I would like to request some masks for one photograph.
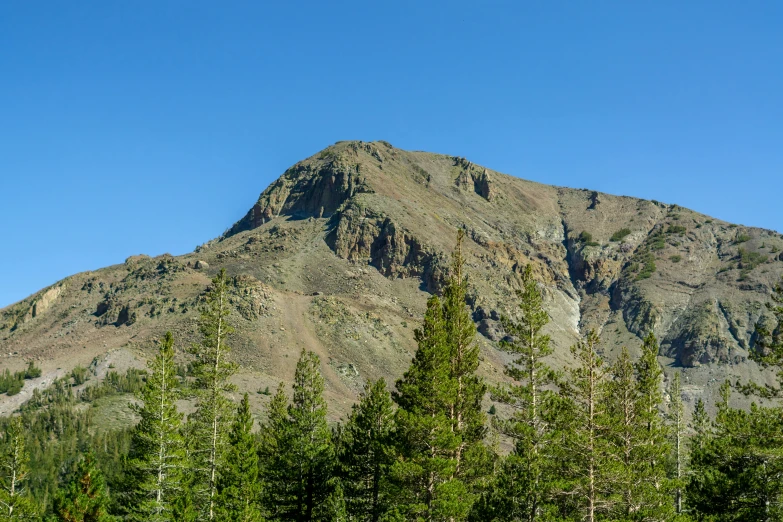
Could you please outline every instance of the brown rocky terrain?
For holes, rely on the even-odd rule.
[[[660,359],[668,374],[682,369],[686,399],[692,404],[701,395],[711,405],[723,379],[774,383],[774,374],[749,360],[756,324],[772,321],[765,305],[783,273],[783,237],[777,232],[729,224],[675,205],[535,183],[495,172],[459,157],[396,149],[386,142],[340,142],[290,168],[262,193],[249,212],[222,236],[183,256],[132,256],[123,264],[72,276],[0,311],[0,368],[20,369],[33,359],[45,374],[17,397],[0,397],[0,415],[14,409],[33,386],[42,386],[76,365],[139,365],[154,348],[154,340],[172,329],[181,351],[197,339],[198,307],[212,276],[223,267],[233,279],[233,357],[243,367],[236,379],[241,391],[256,391],[290,379],[300,350],[313,350],[322,357],[330,404],[336,417],[345,413],[366,379],[383,376],[392,381],[402,374],[414,352],[413,329],[418,325],[429,292],[438,292],[458,228],[464,228],[472,289],[470,305],[481,334],[482,372],[489,380],[501,380],[505,358],[496,345],[503,336],[498,315],[512,310],[522,268],[532,262],[546,292],[557,365],[568,364],[568,347],[590,327],[600,332],[607,358],[625,344],[636,354],[642,338],[650,329],[661,339]],[[267,395],[253,393],[254,401],[267,401]]]

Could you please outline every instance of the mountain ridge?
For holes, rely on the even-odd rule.
[[[182,256],[132,256],[123,264],[72,276],[0,311],[0,349],[2,366],[15,367],[32,358],[53,369],[114,356],[128,364],[141,364],[155,337],[172,328],[184,343],[192,339],[199,299],[215,271],[224,267],[232,277],[237,326],[235,357],[245,368],[246,389],[271,385],[292,366],[289,355],[304,347],[317,351],[325,362],[333,400],[348,404],[365,378],[398,378],[414,349],[409,320],[415,325],[427,295],[440,289],[457,228],[465,229],[472,290],[469,304],[481,335],[484,376],[501,380],[504,355],[496,346],[503,336],[498,317],[513,310],[513,297],[522,268],[530,262],[545,289],[557,364],[567,364],[567,347],[589,328],[599,331],[609,358],[623,345],[633,348],[650,329],[661,339],[661,360],[669,368],[682,367],[693,396],[709,396],[724,377],[773,383],[774,376],[748,359],[757,323],[772,320],[765,310],[772,288],[783,274],[783,237],[773,231],[733,225],[675,205],[582,189],[556,187],[509,176],[475,164],[462,157],[400,150],[385,142],[341,141],[292,166],[260,194],[252,208],[221,236]]]

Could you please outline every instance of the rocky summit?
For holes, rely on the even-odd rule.
[[[330,407],[336,416],[344,415],[367,379],[384,376],[392,382],[407,368],[415,348],[413,329],[419,325],[427,296],[440,290],[458,228],[467,232],[466,252],[471,288],[469,304],[481,335],[483,375],[491,381],[502,380],[506,357],[497,344],[504,336],[499,315],[513,313],[521,271],[530,263],[543,286],[551,319],[549,330],[556,348],[553,364],[568,365],[569,347],[590,328],[600,333],[603,354],[610,360],[624,345],[638,355],[642,337],[652,330],[661,341],[660,359],[669,378],[676,369],[683,372],[684,398],[692,405],[698,397],[713,405],[719,384],[726,379],[774,384],[774,374],[750,360],[756,326],[773,321],[766,304],[783,273],[783,236],[773,231],[730,224],[672,204],[540,184],[499,173],[456,156],[399,150],[385,142],[342,141],[291,167],[262,193],[247,214],[220,237],[183,256],[130,256],[124,264],[77,274],[0,311],[0,367],[18,371],[32,360],[44,370],[17,395],[0,397],[0,414],[11,412],[39,388],[81,364],[100,377],[110,369],[141,365],[165,331],[172,330],[183,362],[190,344],[197,340],[198,309],[212,277],[222,268],[230,275],[235,333],[231,339],[232,357],[242,366],[235,383],[260,403],[270,400],[266,393],[254,393],[292,379],[299,352],[308,348],[322,357]]]

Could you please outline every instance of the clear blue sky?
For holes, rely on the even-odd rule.
[[[288,166],[341,139],[386,140],[399,147],[460,155],[500,171],[541,182],[655,199],[681,205],[734,222],[783,230],[780,201],[783,190],[783,1],[527,2],[389,2],[135,1],[131,2],[6,0],[0,6],[0,307],[15,301],[70,274],[117,263],[134,254],[184,253],[221,233],[248,210],[260,192]]]

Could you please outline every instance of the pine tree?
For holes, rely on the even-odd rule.
[[[694,446],[691,458],[692,474],[687,490],[688,504],[698,519],[729,521],[764,521],[781,520],[783,516],[783,442],[780,435],[783,430],[783,422],[779,408],[762,408],[753,403],[749,411],[731,408],[729,404],[730,386],[725,382],[721,387],[721,399],[718,404],[718,412],[710,433],[705,436],[698,436],[699,444]]]
[[[358,403],[354,405],[350,417],[342,432],[339,456],[344,481],[345,499],[348,511],[354,520],[376,522],[390,507],[393,501],[389,496],[388,474],[396,456],[394,444],[394,413],[393,404],[384,379],[367,383]]]
[[[81,458],[73,477],[65,489],[59,492],[54,504],[54,511],[59,521],[66,522],[111,522],[116,519],[108,514],[109,499],[103,475],[96,465],[94,455],[88,453]]]
[[[553,428],[547,421],[554,393],[545,387],[555,384],[556,376],[552,369],[541,360],[552,353],[549,336],[542,333],[544,328],[549,322],[549,316],[543,306],[543,297],[534,278],[531,265],[527,265],[522,275],[522,289],[517,292],[518,302],[518,312],[515,319],[505,316],[501,316],[501,324],[511,340],[500,342],[501,349],[514,355],[515,359],[505,367],[505,374],[514,380],[516,384],[496,388],[493,392],[493,398],[512,407],[514,412],[508,420],[497,420],[495,424],[500,432],[514,440],[514,450],[502,468],[490,502],[497,517],[509,520],[524,520],[532,522],[547,516],[547,500],[551,491],[553,475],[552,454]]]
[[[412,517],[418,516],[426,520],[433,520],[439,488],[453,475],[454,464],[451,458],[459,442],[452,430],[447,408],[448,400],[448,355],[444,347],[445,332],[441,301],[436,295],[428,299],[423,326],[414,332],[418,347],[412,363],[402,378],[397,383],[393,397],[398,406],[395,420],[397,427],[400,459],[394,464],[393,474],[400,489],[398,494],[400,507]]]
[[[620,520],[669,520],[672,515],[672,501],[665,488],[667,459],[670,451],[666,432],[659,410],[662,399],[660,388],[662,372],[656,358],[657,347],[652,336],[648,336],[641,359],[634,365],[627,350],[623,348],[617,360],[610,368],[605,394],[608,407],[607,424],[605,435],[609,444],[609,461],[607,477],[611,484],[611,499],[612,516]]]
[[[661,411],[663,404],[663,371],[657,358],[659,349],[656,337],[651,331],[643,342],[641,357],[635,365],[639,401],[638,416],[642,429],[640,444],[640,461],[645,464],[640,467],[638,476],[640,505],[637,518],[641,520],[666,520],[671,518],[674,507],[671,501],[667,479],[666,464],[671,452],[671,448],[668,429]]]
[[[188,420],[194,423],[193,436],[192,464],[197,480],[194,491],[197,503],[202,508],[199,519],[210,520],[215,519],[218,483],[225,464],[224,458],[227,447],[227,434],[234,413],[228,395],[236,389],[228,380],[236,372],[236,365],[226,360],[230,349],[226,344],[226,338],[234,329],[226,322],[230,312],[228,289],[228,279],[223,269],[213,280],[211,289],[206,296],[206,303],[201,312],[200,330],[203,337],[201,344],[193,347],[192,352],[195,357],[193,372],[195,379],[196,411]]]
[[[346,522],[350,520],[355,520],[349,514],[344,492],[339,480],[333,479],[330,488],[330,493],[325,502],[319,519],[325,522]]]
[[[135,500],[133,504],[133,519],[156,522],[175,520],[172,504],[181,487],[182,469],[184,465],[184,443],[181,433],[182,414],[177,411],[176,401],[180,398],[174,355],[174,340],[170,331],[161,341],[158,354],[148,365],[148,376],[145,386],[138,395],[141,404],[134,409],[141,419],[133,432],[130,464]]]
[[[478,366],[478,348],[475,342],[475,327],[466,308],[467,281],[463,273],[464,261],[462,254],[463,233],[460,232],[443,298],[433,296],[428,300],[423,325],[414,332],[418,348],[411,365],[396,385],[397,389],[393,396],[399,407],[396,416],[400,459],[394,465],[392,474],[399,489],[399,508],[410,518],[428,520],[464,520],[491,466],[491,455],[483,443],[485,415],[480,407],[486,384],[474,374]]]
[[[682,398],[680,371],[674,374],[669,391],[670,403],[667,417],[669,422],[672,439],[672,451],[673,482],[675,505],[676,514],[683,514],[683,495],[686,476],[686,460],[685,445],[686,429],[684,405]]]
[[[487,471],[482,469],[485,457],[484,440],[486,416],[481,406],[482,401],[487,389],[486,384],[476,373],[478,369],[480,350],[475,340],[476,334],[476,327],[467,306],[468,279],[464,272],[465,260],[463,254],[464,232],[461,228],[458,232],[456,247],[452,255],[451,274],[443,293],[443,315],[450,368],[449,377],[452,386],[449,411],[453,432],[459,437],[454,456],[455,466],[452,478],[458,478],[469,487]]]
[[[327,408],[323,395],[324,381],[319,369],[320,361],[316,354],[303,351],[297,365],[294,379],[292,403],[285,409],[285,395],[279,389],[270,406],[269,419],[262,432],[262,455],[268,458],[264,470],[267,487],[266,498],[267,509],[274,519],[304,522],[319,520],[326,516],[330,508],[327,502],[334,488],[334,483],[331,479],[335,466],[334,446],[326,420]]]
[[[174,518],[177,522],[195,522],[199,516],[199,512],[194,492],[197,484],[197,476],[191,472],[193,466],[194,456],[194,451],[200,449],[194,434],[196,426],[191,421],[182,425],[180,431],[180,435],[184,443],[184,461],[185,465],[179,490],[173,499],[172,506]]]
[[[610,445],[608,450],[614,459],[610,460],[609,472],[608,476],[614,487],[615,493],[612,508],[615,518],[625,520],[633,520],[642,506],[643,499],[639,488],[643,486],[639,476],[646,462],[641,462],[643,455],[641,446],[644,442],[643,428],[641,424],[640,400],[638,393],[635,372],[627,349],[623,347],[620,355],[609,371],[610,380],[606,384],[605,394],[608,404],[608,417],[609,423],[605,434]]]
[[[0,452],[0,521],[13,521],[32,520],[36,518],[35,507],[25,488],[29,473],[29,455],[25,443],[24,428],[20,417],[15,417],[8,425]]]
[[[692,418],[691,426],[694,432],[694,434],[690,442],[690,448],[692,452],[695,449],[700,449],[708,441],[711,436],[711,428],[710,419],[706,411],[706,408],[703,399],[697,399]]]
[[[262,493],[262,502],[270,516],[274,520],[281,519],[286,511],[292,511],[291,507],[295,502],[293,496],[293,487],[288,460],[284,453],[287,449],[289,438],[289,422],[287,409],[288,401],[284,389],[284,383],[281,382],[269,405],[267,413],[267,421],[261,425],[259,435],[259,461],[260,473],[263,477],[265,487]],[[295,520],[292,514],[287,520]]]
[[[570,380],[563,387],[563,394],[570,403],[569,407],[563,412],[561,422],[565,423],[562,458],[564,479],[562,492],[566,514],[588,522],[594,522],[611,507],[610,499],[609,450],[605,436],[608,428],[606,405],[606,367],[595,350],[601,341],[592,329],[577,345],[571,347],[571,353],[576,363],[575,367],[569,370]]]
[[[229,436],[229,449],[226,456],[226,465],[221,475],[219,484],[220,494],[220,518],[227,521],[248,522],[258,522],[263,520],[259,506],[261,498],[261,487],[259,481],[259,475],[258,450],[255,437],[252,432],[253,421],[250,409],[248,393],[245,393],[237,411]]]

